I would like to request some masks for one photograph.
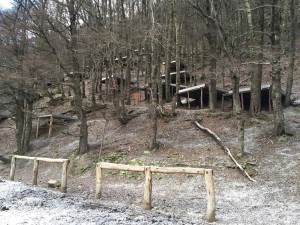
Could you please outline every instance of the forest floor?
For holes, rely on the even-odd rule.
[[[178,109],[176,118],[164,117],[158,120],[158,139],[159,148],[153,151],[146,149],[151,130],[148,107],[143,103],[138,106],[129,106],[137,116],[123,126],[109,108],[91,112],[88,117],[90,152],[80,156],[75,155],[78,144],[78,122],[54,126],[53,135],[47,139],[48,127],[43,125],[39,137],[32,139],[32,151],[27,155],[56,158],[69,158],[71,161],[68,172],[68,194],[62,194],[57,190],[47,189],[47,180],[60,178],[61,165],[41,163],[39,172],[38,187],[31,187],[33,162],[22,160],[17,161],[15,182],[8,181],[10,167],[0,162],[0,212],[1,224],[206,224],[205,217],[207,200],[204,180],[203,176],[187,175],[154,174],[153,183],[152,210],[148,211],[142,209],[144,175],[132,172],[120,172],[105,170],[103,178],[102,200],[95,200],[95,163],[101,160],[132,165],[185,166],[213,169],[216,195],[216,224],[300,224],[300,106],[285,108],[284,112],[289,131],[294,135],[277,137],[272,135],[272,114],[265,112],[258,118],[251,118],[246,113],[245,138],[245,159],[239,161],[252,175],[257,182],[252,182],[242,175],[221,148],[208,136],[195,126],[194,121],[201,121],[202,125],[214,131],[235,154],[237,149],[237,126],[235,118],[229,113],[211,113],[205,110],[196,110]],[[8,119],[0,123],[0,153],[8,158],[15,150],[14,121]],[[39,103],[40,113],[62,113],[69,110],[68,102],[58,107],[47,107],[45,101]]]

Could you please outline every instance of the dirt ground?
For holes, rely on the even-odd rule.
[[[153,182],[153,208],[150,212],[142,209],[144,174],[123,171],[119,172],[104,170],[102,200],[95,200],[95,162],[105,161],[135,165],[182,166],[209,168],[214,169],[214,175],[216,198],[216,224],[299,224],[300,218],[300,107],[289,107],[284,111],[287,124],[293,136],[272,137],[272,114],[263,113],[261,117],[254,119],[247,117],[245,135],[245,151],[247,155],[244,160],[239,161],[253,177],[257,182],[252,182],[242,175],[223,151],[211,138],[197,128],[193,122],[195,120],[201,121],[202,125],[214,131],[235,154],[237,143],[237,127],[234,117],[227,113],[211,113],[207,111],[179,109],[176,118],[160,118],[158,126],[158,140],[159,148],[150,152],[147,148],[147,141],[151,132],[148,108],[142,104],[138,106],[131,106],[137,116],[125,125],[121,125],[109,109],[93,112],[88,115],[90,152],[81,156],[74,155],[78,144],[78,123],[72,123],[55,126],[51,137],[47,138],[47,127],[41,129],[39,137],[32,140],[32,150],[28,155],[34,156],[70,159],[68,186],[68,194],[62,194],[57,190],[47,189],[47,180],[60,178],[61,165],[41,163],[39,173],[38,188],[30,187],[33,166],[31,162],[24,160],[17,161],[16,182],[8,182],[9,166],[0,163],[0,178],[5,182],[0,182],[0,212],[1,224],[205,224],[206,200],[204,177],[192,175],[177,175],[155,174]],[[14,124],[13,120],[5,120],[0,125],[0,153],[8,157],[15,151]],[[67,110],[67,106],[52,108],[56,114]],[[45,108],[45,112],[52,112],[50,108]],[[106,127],[105,117],[109,121]]]

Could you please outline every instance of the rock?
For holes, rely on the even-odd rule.
[[[10,209],[6,206],[4,205],[3,205],[0,207],[1,209],[1,211],[6,211]]]
[[[52,97],[56,100],[58,100],[62,99],[62,94],[56,94]]]
[[[23,203],[24,205],[33,206],[43,206],[43,200],[42,198],[32,197],[27,197],[23,199]]]
[[[296,106],[300,105],[300,99],[295,99],[297,100],[294,100],[290,103],[294,106]]]
[[[56,180],[49,180],[48,183],[48,187],[52,188],[56,188],[61,186],[61,185],[60,181]]]

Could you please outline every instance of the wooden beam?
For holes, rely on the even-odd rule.
[[[54,159],[50,158],[36,157],[25,156],[17,155],[12,156],[17,159],[17,158],[20,159],[24,159],[33,160],[37,159],[38,161],[51,162],[63,163],[64,162],[69,160],[67,159]]]
[[[151,166],[150,168],[151,172],[160,173],[176,173],[191,174],[195,174],[204,175],[205,171],[205,169],[200,168],[182,167],[157,167]]]
[[[144,172],[144,166],[127,165],[119,164],[109,163],[103,162],[101,162],[99,163],[101,168],[107,169],[120,170],[133,171],[140,172]]]
[[[40,118],[39,116],[37,120],[36,131],[36,139],[38,137],[39,133],[40,119]]]
[[[63,162],[62,168],[61,183],[61,191],[62,193],[66,193],[67,191],[67,172],[68,166],[70,162],[70,160],[67,160]]]
[[[39,161],[36,159],[34,160],[33,175],[33,179],[32,183],[33,185],[37,185],[38,170],[39,165]]]
[[[241,102],[241,106],[243,112],[244,110],[244,102],[243,93],[241,93],[240,96]]]
[[[51,136],[53,127],[53,117],[51,114],[50,119],[49,129],[48,138]]]
[[[222,94],[222,111],[224,111],[224,94]]]
[[[188,109],[190,109],[190,99],[189,92],[187,92],[187,97]]]
[[[207,207],[206,218],[207,222],[214,222],[215,220],[215,212],[216,208],[215,201],[215,194],[213,177],[213,173],[212,169],[206,169],[205,172],[205,180],[207,196]]]
[[[201,104],[201,109],[203,109],[203,88],[199,89],[201,90],[201,94],[200,98]]]
[[[10,176],[10,180],[13,181],[14,181],[15,172],[16,166],[16,160],[15,156],[12,156],[11,165]]]
[[[149,210],[152,208],[151,202],[152,194],[152,178],[151,167],[145,167],[145,178],[144,195],[144,209]]]
[[[96,199],[100,199],[101,197],[101,189],[102,175],[102,171],[101,164],[97,163],[96,166],[96,192],[95,197]]]

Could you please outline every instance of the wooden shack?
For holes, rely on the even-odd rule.
[[[170,73],[176,72],[176,61],[171,61],[170,64]],[[165,74],[165,62],[163,62],[160,67],[160,70],[161,74]],[[180,71],[186,70],[187,68],[184,63],[180,62]]]
[[[272,110],[272,86],[269,84],[263,84],[261,87],[261,109],[264,110]],[[250,108],[251,94],[251,88],[249,87],[242,87],[244,88],[239,88],[239,93],[240,97],[241,105],[242,110],[249,110]],[[226,99],[231,101],[231,107],[232,105],[232,96],[233,92],[232,91],[228,91],[228,93],[223,94],[222,97],[222,109],[224,112],[225,108],[225,101]],[[285,95],[286,94],[282,93],[282,101],[284,101]]]
[[[187,104],[189,109],[191,106],[191,105],[195,106],[199,106],[201,109],[208,105],[209,103],[209,91],[208,84],[201,84],[194,86],[185,88],[180,90],[179,93],[179,95],[183,104]],[[228,93],[228,91],[218,88],[216,88],[217,92],[217,99],[221,99],[224,94]]]
[[[102,78],[101,82],[102,84],[106,84],[108,88],[109,85],[111,85],[111,87],[109,88],[119,90],[121,85],[126,83],[126,79],[122,78],[119,76],[114,76],[114,75],[111,77],[112,79],[111,83],[109,83],[110,79],[111,78]],[[137,83],[136,81],[131,80],[130,83],[131,89],[135,88]]]
[[[191,84],[195,79],[195,77],[191,75],[184,70],[183,70],[181,71],[180,72],[180,84],[184,85]],[[170,83],[171,83],[175,84],[176,82],[176,72],[171,72],[170,75]],[[165,76],[167,75],[164,74],[160,76],[163,78],[161,79],[165,80]]]

